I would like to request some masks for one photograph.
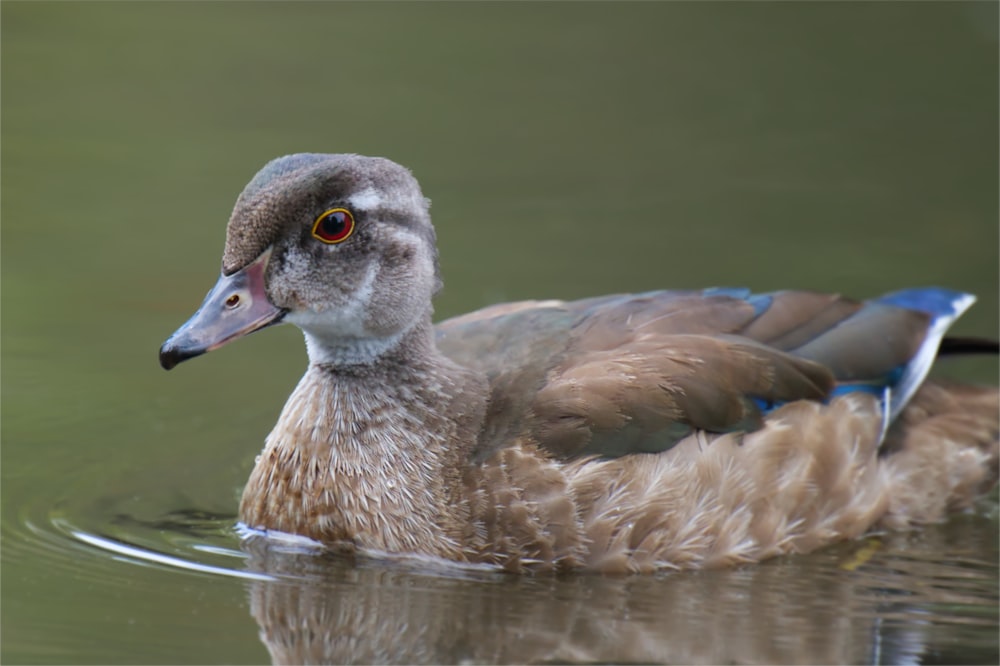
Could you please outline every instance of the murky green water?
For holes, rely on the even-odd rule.
[[[238,190],[266,159],[298,150],[386,155],[413,168],[434,205],[447,287],[436,304],[442,318],[501,300],[724,284],[825,289],[866,296],[908,285],[941,284],[980,294],[981,301],[957,327],[962,334],[998,335],[997,5],[988,3],[560,4],[29,3],[2,4],[2,661],[95,663],[334,662],[998,662],[998,521],[995,495],[975,514],[928,529],[735,570],[645,578],[526,578],[421,570],[383,562],[347,562],[242,550],[231,528],[241,484],[305,361],[300,336],[290,327],[269,330],[166,375],[156,364],[157,347],[194,309],[217,275],[225,221]],[[996,361],[971,360],[945,370],[968,378],[996,382]]]

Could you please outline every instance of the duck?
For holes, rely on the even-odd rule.
[[[534,300],[499,304],[433,324],[432,299],[442,286],[435,231],[421,186],[408,169],[388,159],[351,154],[299,153],[273,159],[240,192],[228,223],[220,277],[195,314],[161,345],[158,358],[165,369],[272,325],[289,322],[303,331],[309,363],[258,455],[239,502],[239,525],[261,536],[294,536],[336,551],[419,558],[518,573],[582,571],[637,573],[739,565],[812,550],[882,530],[903,529],[943,520],[953,511],[968,510],[998,482],[999,389],[927,378],[938,356],[997,352],[996,340],[947,337],[947,329],[976,300],[973,295],[938,287],[904,289],[864,301],[796,289],[759,294],[743,288],[650,291],[575,300]]]

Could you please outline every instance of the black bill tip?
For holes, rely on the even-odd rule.
[[[184,349],[176,347],[170,345],[168,340],[160,349],[159,354],[159,359],[161,367],[166,370],[170,370],[183,361],[190,359],[205,353],[206,350],[200,349]]]

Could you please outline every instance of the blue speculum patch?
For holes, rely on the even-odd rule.
[[[956,304],[970,297],[962,292],[935,287],[909,289],[896,292],[875,299],[876,302],[922,312],[936,316],[953,316],[957,313]]]

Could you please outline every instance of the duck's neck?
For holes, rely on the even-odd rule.
[[[345,541],[361,547],[392,552],[418,552],[461,560],[468,514],[462,479],[469,449],[474,443],[486,404],[483,379],[440,356],[435,347],[429,316],[371,363],[347,365],[312,364],[289,399],[256,464],[243,494],[239,516],[248,526],[304,535],[324,542]]]

